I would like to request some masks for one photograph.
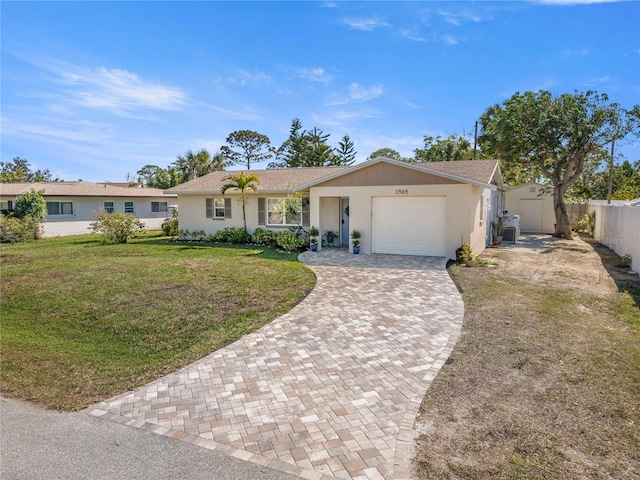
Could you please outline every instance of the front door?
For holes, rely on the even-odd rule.
[[[341,245],[349,245],[349,199],[347,196],[346,198],[342,198],[340,203],[341,207]]]

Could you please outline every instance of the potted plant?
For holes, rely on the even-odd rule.
[[[309,230],[310,244],[311,251],[317,251],[317,248],[318,242],[317,238],[319,234],[319,230],[314,226],[311,226]]]
[[[491,224],[493,235],[493,244],[498,245],[502,242],[504,231],[504,224],[502,218],[498,218],[497,222],[491,222]]]
[[[358,254],[360,250],[360,244],[361,232],[357,230],[354,229],[351,233],[353,252],[354,254]]]
[[[337,233],[331,230],[326,230],[325,233],[325,235],[328,247],[329,246],[333,246],[334,239],[337,237]]]
[[[467,266],[472,266],[473,264],[474,254],[468,242],[464,242],[459,249],[459,261]]]

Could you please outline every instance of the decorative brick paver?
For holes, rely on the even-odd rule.
[[[132,392],[126,393],[92,407],[90,414],[176,438],[307,479],[337,478],[372,479],[409,479],[413,428],[419,405],[429,385],[453,349],[462,325],[463,305],[459,293],[446,272],[443,258],[378,255],[354,255],[340,249],[325,249],[320,252],[305,252],[299,258],[317,274],[317,286],[301,303],[266,326],[176,372]]]

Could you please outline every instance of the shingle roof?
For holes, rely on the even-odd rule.
[[[244,172],[248,174],[251,173],[257,175],[260,181],[258,185],[258,191],[267,192],[288,192],[292,190],[296,187],[313,181],[334,173],[339,172],[349,167],[322,167],[252,170],[248,170]],[[191,193],[202,193],[215,191],[219,192],[224,184],[228,183],[228,177],[239,173],[234,171],[216,171],[172,188],[167,192],[180,194]]]
[[[497,160],[460,160],[458,161],[428,162],[415,164],[428,170],[435,171],[488,184],[492,181],[497,165]]]
[[[174,197],[177,195],[166,195],[162,189],[150,188],[128,187],[124,187],[81,181],[75,181],[71,182],[26,183],[4,183],[0,184],[0,195],[11,196],[16,196],[33,189],[38,190],[44,190],[44,195],[49,196],[77,196],[81,197],[85,196],[108,197],[160,197],[165,196]]]

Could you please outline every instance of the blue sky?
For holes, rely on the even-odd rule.
[[[628,109],[640,102],[640,2],[612,2],[551,0],[520,2],[191,2],[1,2],[1,161],[19,156],[65,180],[122,181],[149,163],[165,168],[180,154],[205,147],[215,153],[232,131],[248,129],[267,135],[276,147],[287,138],[292,119],[298,117],[306,129],[317,127],[330,135],[328,143],[335,147],[346,132],[354,142],[359,162],[379,148],[390,147],[407,156],[423,145],[423,136],[472,135],[475,122],[487,108],[519,92],[544,89],[556,93],[596,90]],[[618,147],[628,160],[640,159],[640,145]]]

